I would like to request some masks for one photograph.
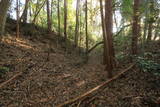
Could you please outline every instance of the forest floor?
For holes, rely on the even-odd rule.
[[[18,77],[2,87],[0,87],[0,107],[55,107],[55,106],[80,95],[102,83],[107,80],[107,73],[104,69],[104,65],[92,63],[85,64],[81,57],[74,54],[68,54],[63,50],[59,47],[57,48],[54,43],[51,46],[49,58],[48,57],[48,48],[50,42],[46,39],[41,40],[26,38],[21,38],[17,39],[14,37],[7,36],[9,37],[4,37],[0,45],[0,66],[9,68],[9,71],[4,74],[0,76],[0,84],[8,80],[21,71],[23,73]],[[118,79],[112,82],[106,86],[106,88],[91,98],[85,100],[68,106],[83,107],[155,107],[159,107],[157,100],[160,99],[160,76],[155,76],[149,73],[145,73],[135,68],[130,70]],[[125,64],[127,65],[122,65],[115,71],[114,75],[115,75],[130,64]]]

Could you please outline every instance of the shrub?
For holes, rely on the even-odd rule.
[[[149,72],[154,74],[155,75],[159,75],[160,77],[160,64],[157,63],[151,60],[149,60],[145,58],[141,57],[137,57],[136,60],[137,63],[140,68],[141,69],[145,72]]]

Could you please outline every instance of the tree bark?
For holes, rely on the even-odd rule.
[[[108,72],[108,78],[111,78],[112,77],[112,73],[114,65],[114,60],[115,56],[114,52],[113,41],[112,35],[114,34],[112,33],[113,27],[113,21],[112,17],[113,19],[112,7],[113,9],[112,4],[112,0],[106,0],[105,3],[105,40],[104,40],[106,43],[104,47],[106,50],[106,59],[105,57],[106,61],[106,69]]]
[[[160,20],[160,17],[157,21],[157,23],[155,31],[154,39],[155,41],[158,36],[159,34]]]
[[[103,37],[104,43],[103,41],[104,46],[103,44],[104,47],[106,45],[106,41],[104,40],[105,38],[105,24],[104,15],[103,8],[103,4],[102,0],[100,0],[100,7],[101,17],[102,29]],[[106,65],[106,58],[105,60],[106,56],[106,48],[103,48],[103,64]]]
[[[149,43],[151,40],[152,36],[153,24],[152,22],[149,22],[148,29],[148,33],[147,42]]]
[[[154,12],[154,1],[153,0],[149,2],[149,19],[148,32],[147,42],[149,43],[151,41],[152,37],[153,26],[154,20],[154,14],[153,16]]]
[[[89,50],[88,43],[88,3],[87,5],[88,1],[89,0],[86,0],[85,3],[85,22],[86,20],[85,24],[86,26],[85,27],[86,41],[86,49],[87,61],[88,59],[88,54],[87,56],[88,52],[88,48]]]
[[[11,0],[1,0],[0,3],[0,36],[4,34],[5,29],[5,25],[7,16],[7,12],[10,5]]]
[[[69,1],[65,0],[64,1],[64,36],[66,45],[65,49],[67,46],[67,2]]]
[[[22,19],[24,23],[27,23],[28,10],[28,8],[29,0],[25,0],[25,7],[23,12],[20,18],[20,23],[21,21]]]
[[[46,4],[47,2],[47,23],[48,29],[48,33],[51,33],[51,17],[50,4],[49,0],[47,0]]]
[[[105,21],[106,25],[106,31],[108,39],[108,41],[110,48],[109,47],[111,55],[114,59],[115,55],[113,43],[113,31],[112,33],[113,29],[113,3],[112,2],[114,1],[110,0],[106,0],[105,6],[106,4],[105,9],[106,14],[105,12],[106,15],[105,17],[106,23]]]
[[[78,39],[79,25],[79,4],[80,0],[77,0],[76,11],[76,21],[75,34],[75,38],[74,43],[75,41],[75,47],[79,46],[78,45]]]
[[[17,19],[16,26],[16,36],[18,39],[19,35],[19,3],[20,5],[19,0],[16,0],[17,9],[16,10]]]
[[[58,32],[60,36],[60,23],[61,25],[60,18],[60,2],[61,1],[57,0],[58,3],[57,7],[57,11],[58,21]]]
[[[134,13],[133,18],[132,33],[133,34],[132,37],[132,55],[137,55],[138,51],[137,53],[137,48],[138,46],[137,47],[138,41],[138,37],[140,37],[140,29],[139,31],[140,27],[140,23],[139,25],[140,21],[140,17],[139,19],[140,14],[139,9],[140,4],[140,0],[134,0],[133,13],[134,11],[133,15]]]

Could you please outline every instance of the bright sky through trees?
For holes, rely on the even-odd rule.
[[[115,14],[116,21],[118,26],[116,28],[115,20],[113,26],[113,31],[114,33],[118,31],[120,26],[122,17],[119,11],[116,11]],[[14,19],[16,19],[16,0],[13,0],[12,7],[11,5],[12,9],[11,8],[12,12],[11,14]],[[21,6],[24,6],[25,2],[25,0],[20,0],[21,5],[20,8],[20,17],[23,11],[24,7]],[[92,7],[95,8],[97,6],[99,6],[99,1],[97,0],[93,0],[92,3]],[[97,22],[95,23],[101,23],[101,17],[99,13],[96,17],[94,17]],[[74,0],[73,0],[72,5],[72,10],[73,8],[76,13],[76,2],[78,1]],[[93,32],[96,36],[100,36],[102,33],[102,31],[101,30]],[[82,3],[86,1],[84,0],[81,1]],[[113,17],[114,19],[114,16]]]

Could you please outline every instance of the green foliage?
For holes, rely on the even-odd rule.
[[[130,31],[126,32],[128,33],[127,36],[123,36],[126,34],[121,34],[115,37],[114,36],[114,41],[116,42],[114,42],[116,47],[115,47],[118,52],[121,52],[128,49],[129,48],[131,48],[127,46],[130,46],[131,41],[130,37],[131,38],[129,34]]]
[[[150,72],[154,74],[155,75],[159,75],[160,77],[160,64],[157,63],[151,60],[149,60],[145,58],[141,57],[137,57],[136,60],[137,63],[140,68],[145,72]]]
[[[5,73],[10,71],[11,70],[7,67],[0,66],[0,76],[4,75]]]
[[[119,52],[121,53],[116,54],[116,59],[119,61],[123,61],[125,56],[123,52]]]
[[[133,10],[132,6],[133,0],[122,0],[121,9],[122,17],[123,15],[126,20],[128,19],[131,19],[132,18]]]
[[[27,36],[39,35],[44,32],[45,33],[47,32],[43,29],[45,28],[40,27],[37,25],[38,26],[31,24],[27,24],[23,26],[22,25],[21,31],[22,29],[23,34]]]

